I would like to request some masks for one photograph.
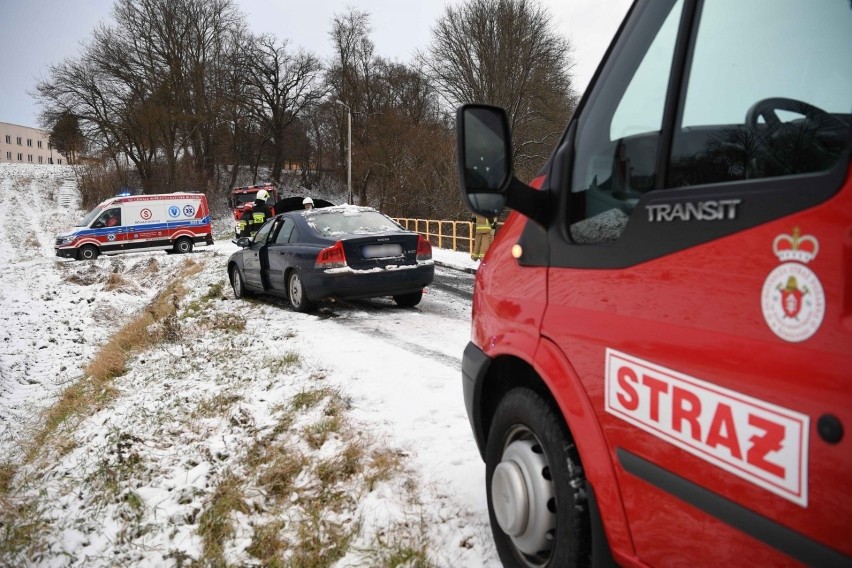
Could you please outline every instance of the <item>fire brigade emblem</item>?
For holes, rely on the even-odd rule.
[[[806,265],[817,256],[819,249],[818,241],[811,235],[800,236],[798,227],[789,235],[780,235],[773,241],[773,251],[782,263],[771,272],[765,280],[762,292],[762,309],[765,321],[772,331],[780,338],[790,342],[800,342],[809,339],[821,326],[825,310],[825,297],[821,283],[816,274]]]
[[[803,291],[798,288],[795,276],[790,276],[786,287],[781,292],[781,296],[782,304],[785,316],[789,318],[796,318],[799,314],[801,310],[803,296],[808,293],[807,288]]]

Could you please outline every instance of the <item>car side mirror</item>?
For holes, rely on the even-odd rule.
[[[498,107],[480,104],[468,104],[460,107],[456,114],[457,159],[462,199],[469,210],[487,217],[497,217],[505,206],[509,206],[545,226],[550,217],[550,209],[547,205],[548,195],[545,191],[538,191],[523,183],[515,177],[513,172],[511,134],[506,110]]]
[[[246,248],[250,246],[251,246],[252,241],[250,237],[241,237],[234,241],[235,244],[241,248]]]

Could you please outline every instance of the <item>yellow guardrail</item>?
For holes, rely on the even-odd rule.
[[[473,250],[474,238],[474,223],[469,221],[437,220],[406,218],[394,218],[395,221],[407,229],[422,234],[435,246],[442,248],[448,248],[455,251],[469,252]],[[503,223],[498,223],[498,227]]]
[[[442,248],[448,248],[452,250],[470,252],[473,247],[473,223],[468,221],[437,220],[402,218],[394,218],[395,221],[407,229],[424,235],[432,244]]]

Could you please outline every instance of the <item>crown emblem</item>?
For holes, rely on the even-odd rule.
[[[811,235],[800,236],[799,227],[795,227],[792,235],[782,234],[777,236],[773,242],[773,252],[782,262],[793,261],[798,261],[804,263],[808,263],[817,256],[819,249],[818,241]]]

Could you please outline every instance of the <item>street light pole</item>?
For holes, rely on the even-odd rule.
[[[348,155],[347,159],[348,171],[347,177],[348,195],[348,203],[353,205],[352,182],[352,143],[351,108],[346,104],[339,100],[334,101],[347,109],[348,125],[348,138],[347,145]]]

